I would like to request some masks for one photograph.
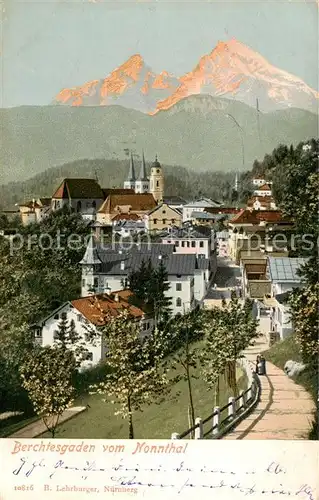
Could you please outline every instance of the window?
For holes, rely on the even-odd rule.
[[[58,320],[59,318],[59,314],[55,314],[54,317],[55,320]]]
[[[176,291],[181,291],[182,289],[182,283],[176,283]]]
[[[182,302],[181,298],[178,297],[176,300],[176,305],[177,307],[181,307],[182,306]]]
[[[81,201],[78,201],[77,204],[77,212],[80,212],[82,207]]]
[[[181,274],[177,274],[176,276],[177,278],[181,278]]]
[[[160,173],[160,171],[161,170],[157,169],[157,173]]]
[[[77,319],[80,323],[82,320],[82,315],[81,314],[77,314]]]
[[[61,314],[61,318],[62,320],[66,320],[67,318],[67,313],[66,312],[62,312]]]
[[[190,242],[188,241],[185,243],[187,244],[187,248],[191,247],[190,246]]]
[[[175,219],[173,219],[171,220],[172,224],[175,224]]]
[[[183,240],[181,243],[182,248],[183,247],[185,246],[185,242]]]
[[[156,181],[156,187],[159,187],[159,181]]]
[[[98,288],[98,279],[96,276],[94,279],[94,288]]]
[[[202,249],[204,246],[204,242],[202,241],[200,241],[199,245]]]
[[[178,248],[179,244],[179,241],[175,241],[175,244]]]
[[[194,241],[193,242],[192,240],[191,245],[193,248],[196,246],[196,242]]]
[[[35,332],[35,336],[37,337],[41,337],[42,336],[42,332],[41,329],[36,329]]]
[[[86,280],[84,279],[82,279],[82,287],[85,287],[86,285]]]
[[[93,201],[92,204],[92,208],[95,209],[96,209],[96,201]]]
[[[157,224],[157,219],[155,219],[153,220],[154,224]]]
[[[164,219],[166,218],[162,219],[162,223],[165,224],[166,224],[166,219]]]

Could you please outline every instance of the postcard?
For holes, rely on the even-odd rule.
[[[0,0],[0,500],[103,497],[142,498],[235,498],[318,500],[318,354],[318,238],[319,143],[318,122],[318,1],[207,0]]]

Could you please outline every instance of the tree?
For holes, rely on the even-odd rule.
[[[32,353],[28,355],[20,367],[20,371],[22,379],[22,385],[26,389],[33,404],[35,412],[39,415],[53,438],[61,416],[66,409],[72,404],[74,396],[73,378],[76,367],[76,363],[74,355],[71,350],[57,347],[45,346],[47,347],[35,347]]]
[[[133,272],[128,276],[129,288],[133,292],[133,296],[128,300],[136,306],[146,306],[147,310],[150,314],[155,316],[155,321],[167,321],[170,315],[170,311],[171,299],[165,294],[169,289],[169,285],[166,267],[163,261],[161,259],[157,268],[153,268],[151,260],[145,261],[143,260],[139,269]]]
[[[128,418],[128,436],[130,440],[134,438],[133,416],[135,412],[142,411],[144,405],[148,405],[169,391],[169,381],[167,377],[167,372],[162,363],[162,356],[154,351],[152,340],[141,341],[140,334],[140,323],[131,317],[129,311],[125,310],[115,317],[110,318],[100,330],[107,347],[106,360],[110,370],[103,382],[91,386],[91,393],[104,395],[104,401],[109,401],[118,407],[114,415],[119,415],[124,419]]]
[[[292,293],[289,301],[291,308],[291,316],[300,350],[304,361],[316,365],[316,359],[319,351],[317,330],[318,324],[318,244],[319,238],[318,209],[319,176],[318,169],[319,139],[313,139],[309,141],[300,143],[295,150],[290,150],[285,161],[277,166],[274,175],[274,186],[276,190],[278,202],[284,213],[293,218],[295,223],[295,231],[297,239],[297,255],[301,257],[308,257],[307,264],[301,268],[300,273],[306,283],[304,287]],[[285,181],[280,185],[284,177]]]
[[[67,319],[62,318],[58,325],[58,330],[55,330],[54,335],[55,338],[54,343],[55,346],[65,350],[66,349],[70,349],[73,351],[75,358],[76,366],[80,367],[83,360],[85,360],[87,356],[88,350],[85,346],[86,345],[83,338],[76,332],[75,325],[74,321],[72,320],[68,323]],[[94,340],[92,337],[92,343]]]
[[[181,380],[186,381],[187,385],[189,401],[189,412],[191,420],[191,426],[195,426],[195,409],[193,393],[192,380],[197,378],[195,371],[198,365],[200,350],[198,346],[194,345],[194,342],[202,338],[204,327],[205,310],[197,308],[181,316],[177,316],[170,321],[166,327],[161,333],[161,347],[166,346],[166,354],[172,353],[170,357],[166,360],[165,366],[169,366],[175,370],[178,365],[183,370],[181,375],[175,377],[174,382]]]
[[[227,304],[224,300],[221,308],[215,308],[209,312],[205,328],[206,352],[201,357],[208,362],[204,364],[204,375],[207,382],[210,387],[214,386],[219,380],[219,375],[224,373],[229,387],[233,390],[235,397],[238,393],[236,374],[236,362],[242,355],[243,350],[247,348],[258,336],[257,329],[258,322],[252,318],[252,313],[251,302],[247,300],[244,304],[233,292],[230,300]]]

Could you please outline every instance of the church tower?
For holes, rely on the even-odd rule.
[[[130,160],[130,164],[129,173],[127,178],[124,182],[124,189],[134,189],[135,191],[136,179],[135,170],[133,156],[131,152]]]
[[[161,203],[163,201],[164,191],[164,178],[162,168],[156,156],[155,160],[151,166],[150,185],[150,192],[153,196],[155,200],[157,203]]]
[[[135,192],[138,193],[148,193],[149,191],[150,183],[146,173],[146,167],[144,153],[143,151],[142,156],[142,161],[140,173],[138,178],[135,183]]]

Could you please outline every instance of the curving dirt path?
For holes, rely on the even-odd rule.
[[[312,426],[313,415],[316,407],[314,401],[306,390],[292,380],[279,368],[269,362],[266,362],[266,376],[260,376],[261,388],[261,398],[259,403],[253,412],[245,419],[231,432],[222,439],[267,439],[292,440],[307,439]],[[256,344],[245,352],[245,355],[254,365],[257,354],[268,349],[268,343],[266,339],[266,335],[262,332],[264,335]]]

